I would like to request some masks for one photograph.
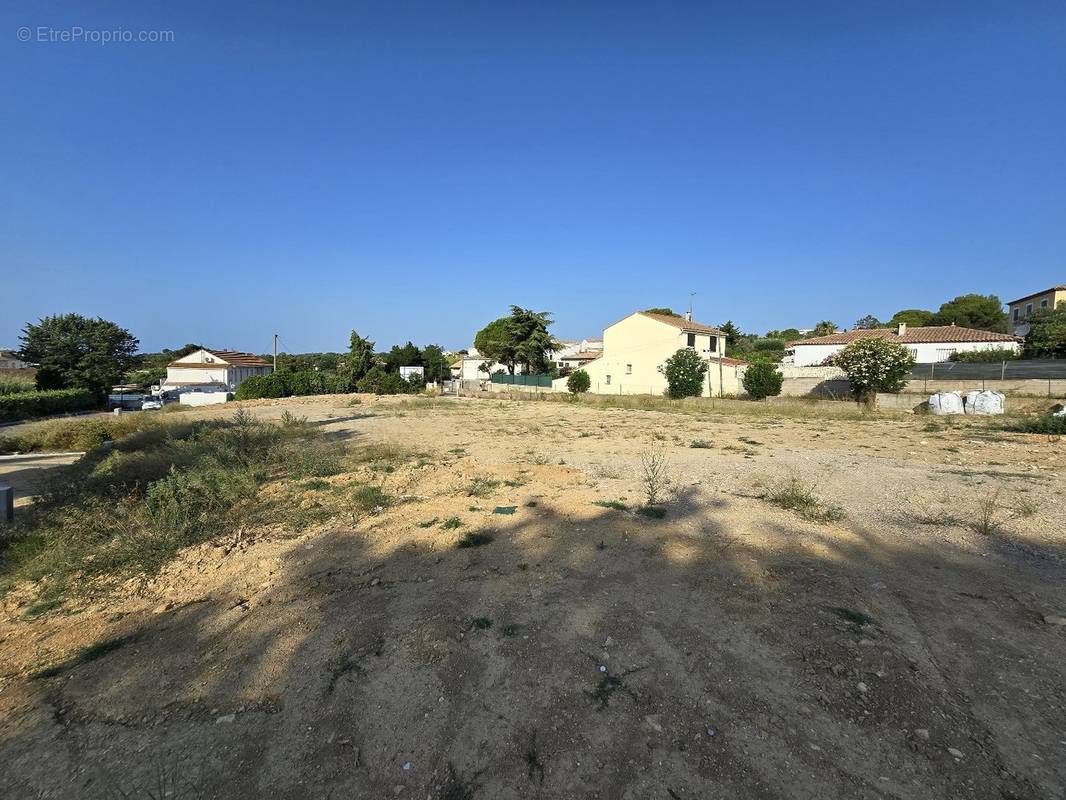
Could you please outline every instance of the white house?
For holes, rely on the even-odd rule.
[[[1014,335],[954,326],[908,327],[905,323],[894,328],[857,329],[788,343],[788,350],[795,366],[810,366],[823,364],[830,357],[855,340],[870,338],[881,338],[901,344],[908,348],[918,363],[937,363],[949,360],[953,353],[997,349],[1008,349],[1014,352],[1020,352],[1022,339]]]
[[[549,358],[559,370],[581,368],[587,363],[599,357],[603,351],[603,339],[586,338],[581,340],[559,340],[560,348],[549,354]]]
[[[269,375],[274,371],[270,363],[256,355],[236,351],[199,349],[168,364],[167,377],[161,386],[161,391],[186,391],[197,389],[208,391],[235,391],[246,378],[258,375]]]
[[[590,376],[590,392],[601,394],[664,394],[669,386],[659,367],[678,350],[684,348],[692,349],[710,362],[704,396],[738,393],[739,383],[738,369],[744,363],[724,356],[726,334],[717,328],[702,324],[685,317],[643,312],[636,312],[608,326],[604,331],[601,354],[581,366]],[[566,378],[553,382],[553,388],[565,389]]]

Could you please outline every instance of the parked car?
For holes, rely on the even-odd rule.
[[[141,410],[160,410],[163,406],[162,399],[157,397],[148,397],[141,404]]]

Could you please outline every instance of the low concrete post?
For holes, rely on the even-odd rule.
[[[0,523],[10,523],[14,521],[14,489],[10,485],[4,484],[0,484]]]

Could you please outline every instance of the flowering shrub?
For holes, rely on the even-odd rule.
[[[906,347],[884,339],[870,338],[856,340],[836,354],[833,363],[847,374],[854,394],[859,399],[866,399],[876,392],[900,392],[905,384],[907,375],[915,364],[915,360]]]
[[[702,395],[703,389],[703,381],[708,369],[707,361],[703,360],[693,349],[683,348],[678,350],[671,356],[658,368],[660,373],[664,374],[668,383],[667,395],[673,398],[682,398]]]

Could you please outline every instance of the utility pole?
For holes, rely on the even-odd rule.
[[[274,333],[273,336],[273,370],[276,374],[277,370],[277,354],[278,334]]]

